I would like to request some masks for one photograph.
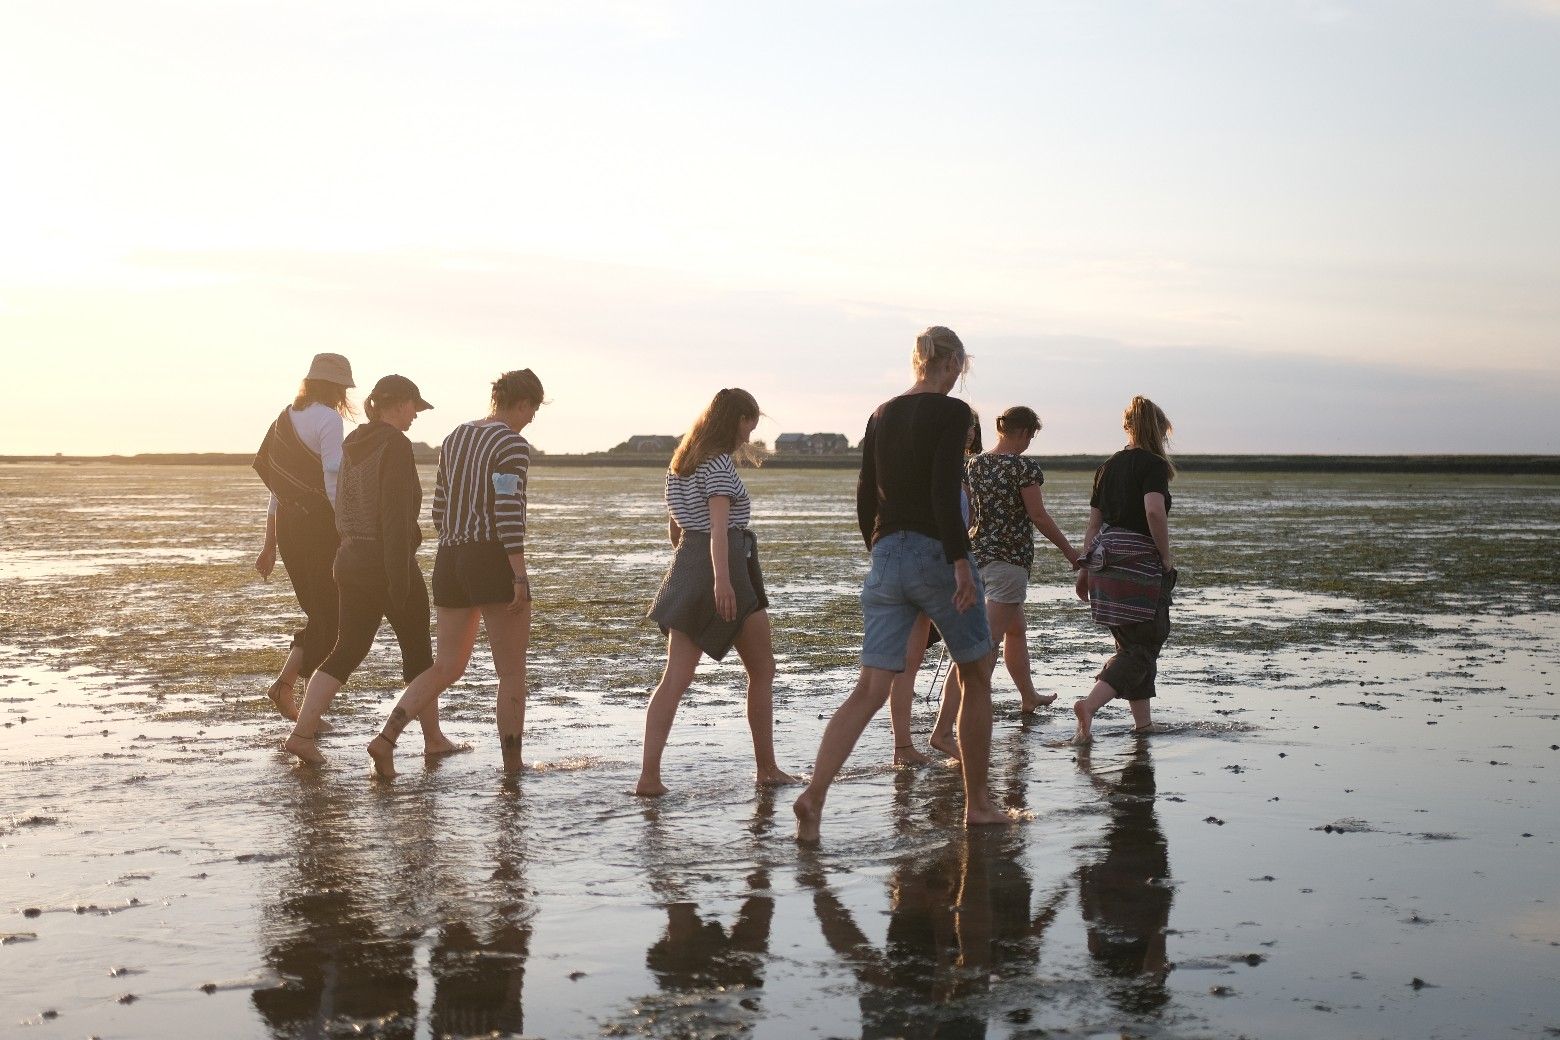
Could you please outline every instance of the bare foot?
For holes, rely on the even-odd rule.
[[[805,794],[793,803],[793,809],[798,821],[796,839],[799,844],[808,845],[817,845],[820,840],[821,811],[813,806]]]
[[[967,808],[965,814],[965,827],[971,827],[1010,824],[1015,822],[1014,818],[1000,810],[988,806],[980,808]]]
[[[298,710],[294,697],[294,684],[278,678],[271,686],[266,695],[276,708],[279,714],[292,721],[296,721],[298,717]]]
[[[472,745],[465,743],[457,744],[442,735],[435,740],[426,740],[423,755],[430,758],[454,754],[469,752],[473,750]]]
[[[372,760],[374,769],[378,776],[387,779],[393,778],[397,775],[394,766],[394,752],[395,744],[383,735],[383,733],[375,736],[367,747],[368,754]]]
[[[941,737],[934,734],[929,740],[929,746],[934,750],[941,753],[951,760],[958,761],[960,757],[956,742],[952,737]]]
[[[1145,726],[1139,727],[1133,727],[1130,731],[1131,735],[1139,737],[1168,732],[1167,728],[1163,723],[1151,722]]]
[[[931,764],[934,760],[911,745],[904,746],[895,748],[893,762],[895,766],[917,767]]]
[[[669,789],[657,778],[648,778],[642,776],[636,786],[634,795],[644,797],[659,797],[665,795]]]
[[[288,737],[283,746],[285,750],[300,759],[302,763],[311,766],[319,766],[325,764],[326,758],[318,751],[315,739],[302,737],[295,734]]]
[[[1077,744],[1089,744],[1092,740],[1091,730],[1093,714],[1085,708],[1085,701],[1081,699],[1074,702],[1073,711],[1077,720],[1077,728],[1072,743]]]
[[[1023,698],[1021,702],[1021,712],[1026,714],[1035,712],[1040,708],[1049,706],[1056,701],[1057,695],[1053,694],[1046,696],[1037,696],[1033,698]]]
[[[803,782],[799,776],[787,773],[777,768],[767,770],[762,770],[757,773],[755,780],[757,787],[797,785]]]

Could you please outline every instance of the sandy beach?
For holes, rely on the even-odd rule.
[[[657,472],[537,469],[531,495],[535,619],[524,775],[505,781],[491,718],[493,675],[483,653],[443,702],[449,733],[476,750],[426,765],[405,753],[396,782],[373,781],[362,749],[398,691],[398,660],[386,637],[337,701],[323,770],[300,769],[278,749],[289,728],[262,696],[297,614],[283,575],[262,583],[250,567],[264,498],[252,473],[238,468],[11,465],[0,470],[12,535],[0,561],[0,1033],[26,1036],[423,1037],[1530,1037],[1560,1034],[1560,850],[1554,809],[1560,743],[1560,477],[1182,474],[1173,517],[1185,574],[1155,710],[1167,732],[1134,739],[1124,706],[1105,710],[1091,749],[1071,746],[1070,701],[1086,690],[1110,643],[1073,598],[1065,563],[1041,550],[1027,608],[1037,687],[1059,701],[1030,718],[999,667],[992,788],[1020,823],[965,834],[954,769],[893,769],[887,718],[874,722],[830,798],[819,850],[794,844],[789,792],[753,789],[739,664],[706,662],[680,713],[666,757],[667,798],[634,799],[643,705],[661,664],[660,634],[640,616],[668,559]],[[749,476],[777,637],[776,738],[782,767],[807,770],[825,721],[855,679],[864,553],[854,529],[849,472],[761,471]],[[1068,532],[1082,531],[1088,476],[1072,473],[1046,483],[1047,503]],[[916,731],[930,729],[932,659],[918,682]]]

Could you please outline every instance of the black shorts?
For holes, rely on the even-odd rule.
[[[514,575],[504,546],[496,541],[453,545],[440,545],[437,550],[432,578],[433,603],[437,607],[470,607],[510,603],[514,597]]]

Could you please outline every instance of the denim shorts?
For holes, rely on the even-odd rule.
[[[984,604],[984,595],[978,571],[970,566],[977,593],[975,604],[961,613],[951,603],[955,590],[954,566],[946,562],[940,541],[915,532],[903,531],[880,537],[871,552],[871,567],[861,594],[865,629],[862,665],[894,672],[903,671],[909,634],[918,614],[926,612],[942,635],[952,659],[960,664],[980,659],[993,649]]]

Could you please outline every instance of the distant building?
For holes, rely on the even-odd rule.
[[[669,455],[675,451],[680,439],[677,435],[635,435],[609,450],[613,454],[644,454]]]
[[[847,453],[851,450],[848,437],[837,433],[783,433],[776,440],[775,446],[777,455],[829,455]]]

